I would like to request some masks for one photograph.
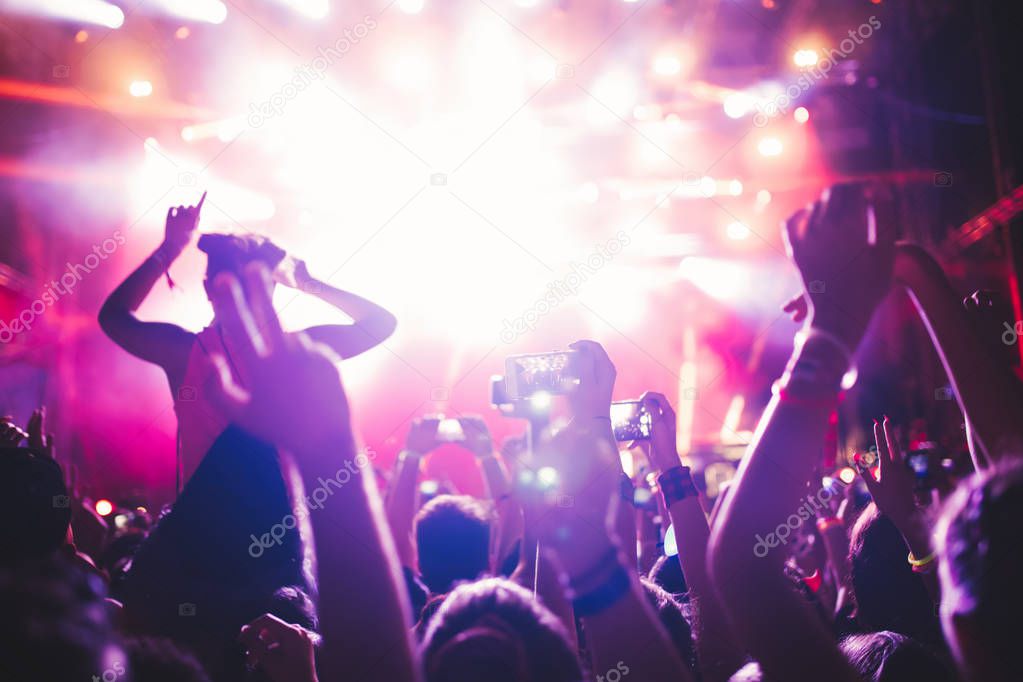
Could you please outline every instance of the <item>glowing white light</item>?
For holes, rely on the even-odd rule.
[[[653,64],[653,70],[656,74],[664,76],[672,76],[680,73],[682,66],[680,61],[675,55],[662,55],[655,58]]]
[[[741,181],[736,179],[729,182],[729,193],[733,196],[738,196],[742,195],[743,191],[743,185]]]
[[[769,157],[779,156],[783,150],[783,144],[777,137],[765,137],[759,141],[757,147],[758,151],[762,156]]]
[[[717,183],[711,176],[705,176],[700,179],[699,187],[700,193],[705,197],[709,198],[714,196],[717,192]]]
[[[516,5],[520,7],[527,8],[535,7],[539,4],[539,0],[516,0]]]
[[[16,13],[47,17],[57,19],[98,25],[113,29],[121,28],[125,18],[122,10],[118,7],[102,0],[8,0],[2,4],[4,9]]]
[[[738,241],[747,239],[750,236],[751,232],[748,226],[741,222],[737,221],[733,221],[726,226],[726,233],[729,239]]]
[[[114,508],[112,503],[108,500],[104,499],[101,499],[96,502],[95,507],[97,513],[101,516],[107,516],[112,513]]]
[[[678,548],[673,524],[669,526],[665,534],[663,550],[665,555],[669,557],[678,555]]]
[[[399,0],[398,6],[401,11],[410,14],[417,14],[421,12],[425,5],[425,0]]]
[[[762,189],[757,192],[754,205],[756,210],[761,211],[772,201],[772,195],[767,189]]]
[[[423,55],[408,53],[399,55],[391,62],[388,72],[391,81],[397,86],[408,91],[418,91],[427,88],[432,78],[432,69]]]
[[[151,82],[144,80],[138,80],[136,81],[132,81],[129,86],[129,92],[132,96],[137,98],[146,97],[152,94],[153,88]]]
[[[818,63],[818,54],[816,50],[810,49],[800,49],[795,51],[793,57],[793,61],[795,65],[802,68],[811,67]]]
[[[540,391],[530,397],[530,403],[532,408],[539,411],[545,411],[550,408],[552,401],[552,397],[548,392]]]
[[[638,96],[637,86],[631,75],[624,71],[616,71],[603,75],[594,85],[592,91],[593,95],[603,107],[609,108],[620,115],[632,109]]]
[[[537,480],[542,487],[549,488],[557,484],[559,476],[557,470],[552,467],[542,467],[537,472]]]
[[[810,116],[809,112],[806,108],[801,106],[794,110],[793,115],[794,118],[797,123],[804,124],[809,121]]]
[[[595,203],[599,200],[600,194],[599,187],[593,182],[584,183],[579,189],[578,194],[581,201],[591,204]]]
[[[746,94],[739,92],[728,94],[723,101],[723,106],[724,112],[729,118],[736,119],[742,118],[753,108],[754,104],[753,98]]]

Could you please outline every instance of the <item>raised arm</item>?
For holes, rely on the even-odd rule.
[[[195,207],[177,206],[168,210],[164,242],[110,294],[101,308],[98,318],[101,329],[121,348],[141,359],[160,365],[173,380],[183,374],[193,335],[175,324],[144,322],[135,317],[135,313],[159,279],[189,244],[197,226],[202,205],[205,199],[205,193]]]
[[[231,337],[238,340],[238,353],[232,358],[252,380],[246,392],[234,384],[225,358],[214,354],[210,361],[220,380],[211,387],[211,398],[232,422],[292,455],[295,465],[287,468],[289,479],[310,491],[321,485],[321,478],[358,470],[319,508],[309,511],[300,521],[312,535],[319,578],[319,612],[323,642],[317,661],[322,680],[375,679],[409,682],[421,678],[409,633],[410,623],[399,565],[373,480],[361,473],[366,470],[353,441],[348,405],[335,364],[337,358],[304,335],[285,335],[271,304],[269,272],[259,263],[245,269],[241,283],[231,274],[220,275],[213,285],[213,305]]]
[[[825,192],[812,209],[799,212],[785,224],[788,249],[810,294],[809,327],[805,329],[737,473],[733,487],[712,527],[709,563],[711,575],[739,640],[760,664],[768,679],[859,680],[836,646],[833,637],[783,576],[784,548],[778,548],[777,532],[791,529],[791,520],[812,522],[805,497],[808,484],[820,459],[830,413],[835,405],[842,378],[876,308],[890,287],[893,248],[890,221],[877,220],[861,186],[842,185]]]
[[[983,347],[974,337],[971,321],[939,264],[919,246],[901,243],[897,248],[894,276],[907,290],[926,326],[962,409],[982,452],[975,454],[975,466],[979,469],[993,462],[1003,453],[1017,447],[1019,424],[1023,423],[1023,404],[1008,367],[1001,366],[993,355],[976,350]]]
[[[682,466],[676,449],[675,414],[667,398],[661,394],[648,392],[641,398],[652,419],[650,453],[651,464],[657,469],[660,491],[674,528],[680,564],[693,601],[697,608],[697,624],[694,630],[699,663],[705,682],[725,681],[744,664],[744,656],[731,635],[725,613],[714,589],[707,570],[707,553],[710,535],[709,526],[688,468]]]
[[[394,540],[401,565],[413,570],[417,570],[416,554],[413,531],[414,518],[419,505],[419,478],[422,459],[437,447],[436,435],[439,419],[431,417],[413,420],[406,441],[406,446],[399,455],[385,505],[387,518]]]
[[[287,255],[275,269],[274,278],[280,283],[313,295],[340,310],[354,320],[350,325],[335,324],[314,326],[305,330],[312,340],[326,345],[343,359],[351,358],[371,349],[386,340],[396,329],[396,319],[389,311],[370,301],[354,294],[334,287],[329,284],[311,276],[304,261]]]

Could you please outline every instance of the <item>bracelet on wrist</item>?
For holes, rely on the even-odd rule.
[[[681,464],[666,470],[657,477],[657,484],[666,507],[676,502],[698,496],[698,491],[693,481],[690,468]]]
[[[582,617],[592,616],[607,610],[619,601],[628,593],[632,585],[631,578],[625,567],[617,564],[615,570],[598,586],[588,591],[581,593],[573,593],[572,598],[573,609],[576,615]]]
[[[910,550],[907,559],[914,573],[929,573],[933,568],[933,563],[936,557],[936,552],[932,552],[924,558],[917,559]]]

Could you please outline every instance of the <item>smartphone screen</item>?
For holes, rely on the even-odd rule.
[[[625,442],[649,439],[652,420],[651,416],[645,409],[640,401],[623,401],[612,403],[610,416],[615,439],[619,442]]]
[[[553,394],[563,394],[571,392],[579,384],[577,351],[558,351],[549,353],[512,356],[506,359],[506,385],[508,397],[514,399],[527,399],[539,392],[545,392]]]

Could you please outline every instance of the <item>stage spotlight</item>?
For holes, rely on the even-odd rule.
[[[747,239],[751,233],[750,229],[743,223],[739,221],[733,221],[726,226],[726,233],[729,239],[738,241]]]
[[[657,74],[663,76],[671,76],[678,75],[681,71],[682,66],[680,61],[675,55],[662,55],[655,58],[653,62],[653,71]]]
[[[112,503],[108,500],[104,499],[100,499],[95,504],[95,511],[101,516],[105,517],[111,514],[114,508]]]
[[[184,19],[214,24],[221,24],[227,18],[227,6],[220,0],[158,0],[156,4],[164,11],[174,16]]]
[[[816,50],[810,49],[798,49],[793,56],[793,61],[795,65],[801,68],[806,68],[814,66],[818,63],[818,54]]]
[[[769,157],[779,156],[783,150],[783,144],[777,137],[765,137],[759,141],[757,147],[758,151],[762,156]]]
[[[799,107],[794,110],[793,115],[796,122],[800,124],[804,124],[809,121],[810,115],[808,110],[804,107]]]
[[[124,21],[124,13],[119,7],[103,0],[8,0],[2,5],[5,10],[15,13],[43,17],[72,22],[98,25],[113,29],[121,28]]]
[[[740,92],[735,92],[726,96],[723,102],[723,106],[726,116],[733,119],[739,119],[746,115],[753,107],[753,100],[750,96]]]
[[[843,467],[838,474],[839,478],[844,484],[848,485],[852,483],[856,478],[856,474],[855,470],[850,467]]]
[[[398,6],[401,11],[408,14],[419,14],[424,8],[425,4],[425,0],[398,0]]]
[[[137,80],[131,82],[129,86],[129,93],[134,97],[141,98],[150,96],[153,91],[153,87],[150,81],[146,80]]]
[[[77,32],[74,39],[76,43],[83,43],[87,41],[89,37],[89,32],[83,29]]]
[[[552,397],[549,393],[542,391],[538,391],[531,396],[530,401],[530,405],[535,411],[544,412],[548,410],[552,403]]]
[[[190,29],[186,26],[180,26],[175,32],[175,37],[180,40],[187,39],[190,35]]]
[[[744,189],[743,184],[740,180],[736,179],[729,182],[729,193],[733,196],[738,196],[742,195]]]

